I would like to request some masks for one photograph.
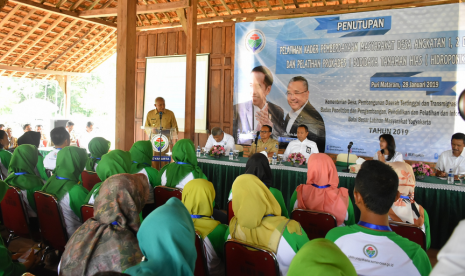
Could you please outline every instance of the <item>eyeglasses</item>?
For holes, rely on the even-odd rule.
[[[298,95],[300,95],[304,93],[308,92],[308,89],[307,91],[301,92],[289,93],[291,92],[286,92],[286,96],[288,97],[292,97]]]

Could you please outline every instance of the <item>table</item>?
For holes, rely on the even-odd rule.
[[[417,203],[423,206],[428,213],[430,221],[431,243],[431,248],[440,248],[445,244],[460,220],[465,219],[465,186],[448,185],[446,181],[441,180],[434,177],[427,177],[421,182],[417,182],[415,189],[415,199]],[[217,159],[210,157],[202,157],[198,158],[199,166],[207,177],[214,185],[216,192],[216,205],[223,209],[227,209],[227,200],[233,183],[236,177],[244,173],[246,163],[249,158],[239,157],[239,161],[230,161],[228,156]],[[281,191],[287,207],[294,190],[298,185],[306,183],[306,174],[307,170],[305,166],[297,167],[292,167],[288,162],[283,162],[284,166],[272,165],[273,179],[274,187]],[[347,187],[352,201],[354,203],[353,192],[356,174],[342,173],[343,167],[337,167],[340,182],[339,187]],[[356,221],[358,221],[360,215],[360,211],[355,204],[353,204]]]

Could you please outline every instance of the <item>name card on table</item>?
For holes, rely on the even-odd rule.
[[[171,156],[161,156],[161,161],[164,162],[171,162]],[[160,161],[160,156],[153,156],[152,161]]]

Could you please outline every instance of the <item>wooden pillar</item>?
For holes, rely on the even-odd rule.
[[[194,141],[195,137],[195,102],[196,76],[197,32],[197,0],[191,0],[189,8],[187,10],[187,32],[186,55],[186,86],[185,109],[185,127],[184,138],[192,139],[190,140]]]
[[[57,81],[60,87],[64,93],[65,100],[64,101],[64,114],[65,118],[69,119],[70,115],[71,101],[70,81],[69,76],[65,75],[56,75],[55,78]]]
[[[117,64],[116,87],[116,105],[115,136],[116,144],[114,148],[128,151],[134,142],[135,132],[135,81],[136,51],[136,12],[137,0],[119,0],[117,7]]]

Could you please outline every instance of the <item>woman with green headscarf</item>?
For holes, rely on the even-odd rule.
[[[53,174],[46,183],[42,190],[57,197],[63,215],[66,228],[69,238],[82,225],[80,209],[82,205],[86,203],[85,199],[88,193],[88,192],[83,186],[79,185],[79,177],[84,169],[85,164],[87,160],[87,153],[85,149],[68,146],[58,152],[57,157],[56,167],[53,172]]]
[[[182,193],[182,201],[189,212],[194,223],[195,230],[201,233],[206,251],[208,268],[210,276],[224,275],[224,265],[222,261],[223,257],[224,236],[228,226],[221,223],[211,218],[213,214],[213,204],[215,197],[215,191],[212,183],[203,179],[195,179],[186,184]]]
[[[38,161],[38,151],[37,147],[27,144],[17,146],[11,159],[8,171],[9,175],[5,180],[7,184],[20,189],[23,200],[26,204],[28,215],[30,217],[37,217],[34,196],[34,192],[41,189],[43,186],[43,182],[41,178],[34,173],[34,170]]]
[[[289,268],[287,276],[324,276],[328,275],[343,276],[356,276],[357,274],[355,269],[351,262],[343,252],[332,241],[322,238],[314,239],[306,243],[299,251],[293,259]]]
[[[150,141],[139,141],[134,143],[129,152],[130,152],[132,159],[133,163],[131,169],[131,174],[139,173],[143,174],[148,178],[150,186],[150,194],[147,203],[154,203],[153,188],[160,185],[160,180],[159,173],[156,169],[151,167],[153,152],[152,145]]]
[[[41,134],[38,132],[32,131],[28,131],[30,132],[26,132],[20,137],[19,137],[17,141],[18,145],[22,145],[27,144],[36,146],[36,148],[39,148],[40,144]],[[40,176],[44,181],[44,182],[48,180],[48,178],[44,165],[44,158],[40,152],[38,154],[38,161],[34,171],[36,175]]]
[[[207,180],[207,177],[203,173],[200,167],[197,166],[198,163],[195,150],[195,147],[193,143],[190,139],[181,139],[174,145],[172,155],[174,162],[164,166],[160,171],[161,181],[161,185],[170,187],[174,187],[178,188],[183,189],[186,184],[190,181],[194,179],[202,178]]]
[[[298,222],[287,218],[281,215],[281,209],[278,202],[268,188],[257,176],[250,174],[244,174],[237,177],[232,186],[232,191],[234,199],[232,203],[235,216],[230,221],[230,227],[226,233],[226,237],[265,247],[276,254],[280,272],[281,275],[286,275],[292,259],[304,244],[309,241],[308,237]]]
[[[176,198],[171,198],[163,205],[154,210],[151,214],[146,217],[141,226],[137,234],[140,248],[144,256],[143,260],[140,264],[126,270],[125,273],[135,276],[192,276],[194,273],[196,259],[197,257],[195,243],[195,229],[190,214],[180,200]]]
[[[8,170],[12,155],[12,153],[5,149],[8,149],[9,145],[8,135],[4,130],[0,130],[0,173],[2,177],[2,179],[8,175]]]
[[[102,182],[97,183],[90,192],[87,196],[85,202],[89,204],[94,204],[95,198],[98,196],[101,184],[108,178],[113,175],[125,173],[130,173],[132,163],[131,158],[131,154],[128,152],[120,150],[113,150],[107,154],[103,155],[99,164],[97,167],[96,172]]]
[[[97,166],[100,161],[102,156],[105,154],[107,154],[110,148],[111,144],[111,142],[101,137],[95,137],[90,141],[88,145],[88,149],[91,155],[89,159],[87,160],[85,170],[88,171],[96,171]]]

